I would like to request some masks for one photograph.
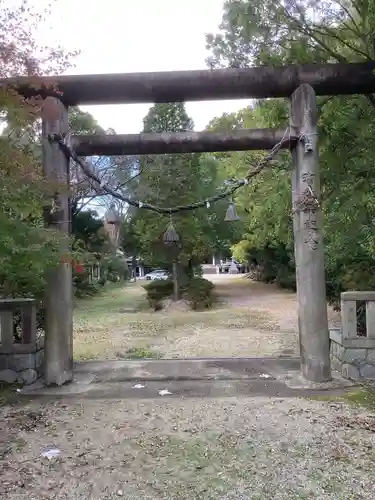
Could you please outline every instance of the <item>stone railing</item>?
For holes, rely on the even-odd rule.
[[[0,299],[0,382],[12,383],[16,382],[24,384],[31,384],[41,376],[43,372],[43,367],[44,347],[42,339],[37,339],[36,306],[36,300],[32,299],[23,298],[21,299]],[[15,315],[21,318],[20,324],[16,329]]]
[[[362,379],[375,379],[375,292],[371,291],[349,291],[341,294],[341,329],[337,329],[330,330],[331,348],[330,347],[332,369],[340,372],[343,377],[354,380]],[[358,303],[365,303],[365,331],[359,331],[358,326],[357,315]]]

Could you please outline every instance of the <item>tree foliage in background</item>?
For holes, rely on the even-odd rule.
[[[141,173],[139,166],[139,158],[134,156],[125,155],[121,156],[98,156],[82,158],[83,161],[87,162],[100,180],[125,196],[129,195],[136,184],[138,178]],[[117,214],[121,217],[125,214],[127,208],[125,203],[115,199],[111,196],[107,195],[104,190],[100,191],[84,173],[79,165],[71,161],[71,202],[73,209],[73,217],[81,211],[87,209],[87,207],[94,208],[104,213],[110,208],[114,206]],[[79,107],[71,107],[69,110],[69,128],[72,134],[77,135],[105,135],[116,134],[113,129],[103,129],[94,117],[90,113],[82,111]]]
[[[142,173],[134,193],[135,198],[160,206],[186,205],[209,198],[216,189],[219,179],[217,175],[217,161],[213,156],[197,154],[182,154],[178,155],[170,155],[148,156],[141,159]],[[224,231],[217,232],[220,216],[224,217],[223,205],[219,204],[211,207],[179,213],[173,216],[173,223],[182,241],[180,261],[187,268],[200,263],[215,251],[215,247],[220,246],[227,236]],[[141,210],[135,214],[135,222],[132,235],[137,238],[139,253],[149,265],[170,267],[171,259],[162,240],[170,218],[159,214]],[[155,104],[144,119],[144,132],[185,132],[193,129],[193,122],[186,112],[184,104],[180,103]]]
[[[124,258],[113,254],[113,246],[105,229],[103,215],[115,201],[111,197],[97,191],[83,173],[79,165],[72,164],[72,175],[71,206],[73,249],[81,261],[85,264],[83,272],[74,273],[74,282],[75,292],[77,296],[93,295],[100,291],[102,285],[109,281],[115,282],[125,279],[128,275],[127,263]],[[133,174],[131,157],[112,158],[112,157],[84,158],[101,179],[105,177],[108,183],[115,187],[119,185],[119,179],[129,179]],[[70,130],[74,135],[85,134],[100,134],[113,133],[113,131],[104,130],[90,113],[84,112],[78,108],[71,108],[69,114]],[[101,272],[99,281],[91,280],[90,269],[92,265],[99,265]],[[122,214],[121,206],[115,204],[116,211],[121,218]],[[102,213],[100,217],[97,210],[101,210]]]
[[[207,45],[211,52],[208,62],[211,68],[228,67],[246,67],[256,64],[274,64],[338,62],[354,62],[374,59],[375,3],[369,0],[230,0],[225,3],[223,17],[218,33],[207,35]],[[374,289],[375,281],[371,268],[375,265],[374,226],[375,214],[374,125],[374,96],[341,96],[317,99],[320,111],[319,132],[320,162],[321,169],[328,295],[331,300],[337,300],[341,291],[348,289]],[[233,248],[237,258],[257,264],[262,279],[293,287],[295,283],[291,207],[291,160],[288,154],[282,154],[276,165],[266,171],[238,195],[237,200],[244,217],[243,239]],[[224,116],[215,122],[223,129],[228,126],[283,127],[288,125],[287,102],[283,100],[264,100],[236,115]],[[221,169],[227,172],[246,168],[259,153],[227,153],[221,160]]]
[[[32,134],[37,128],[41,110],[41,102],[37,100],[27,101],[8,88],[0,87],[0,119],[7,124],[9,134],[2,137],[0,144],[0,207],[0,259],[1,263],[0,278],[0,295],[5,296],[42,296],[45,282],[44,277],[47,269],[57,264],[61,258],[60,245],[61,236],[52,230],[45,229],[41,215],[46,193],[50,191],[50,187],[43,181],[39,154],[32,141],[23,139],[25,132]],[[37,86],[39,74],[61,73],[67,68],[70,55],[58,48],[43,47],[36,44],[34,34],[49,12],[37,13],[26,1],[17,6],[8,6],[6,2],[0,1],[0,78],[13,77],[19,75],[35,76]]]
[[[57,189],[43,179],[40,135],[41,131],[41,116],[51,116],[53,112],[39,99],[25,100],[10,88],[0,87],[0,117],[3,127],[0,142],[0,175],[1,179],[0,198],[1,209],[0,214],[0,259],[2,263],[0,274],[0,295],[5,296],[32,296],[43,299],[46,273],[49,269],[65,259],[73,259],[87,264],[101,260],[108,254],[108,245],[103,229],[103,224],[92,210],[85,210],[87,199],[94,199],[97,194],[72,164],[72,190],[71,194],[72,222],[72,252],[69,257],[61,251],[63,235],[55,230],[45,228],[42,213],[47,200]],[[43,84],[42,75],[63,73],[69,66],[69,61],[74,54],[65,53],[61,48],[42,47],[37,44],[35,38],[36,31],[48,16],[49,10],[40,13],[40,8],[34,8],[27,0],[16,6],[0,0],[0,77],[4,78],[25,75],[35,78],[35,86]],[[93,117],[77,108],[71,108],[69,113],[70,129],[75,134],[106,133]],[[76,272],[75,281],[82,283],[89,278],[83,273],[78,280]]]

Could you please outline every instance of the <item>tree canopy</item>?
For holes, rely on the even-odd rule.
[[[217,168],[217,161],[213,155],[193,154],[149,156],[140,159],[142,173],[134,190],[134,198],[161,206],[168,207],[186,205],[209,198],[215,191],[220,181]],[[173,223],[182,241],[182,245],[180,257],[181,263],[187,266],[189,262],[199,263],[212,254],[216,248],[225,245],[230,238],[231,230],[219,230],[219,218],[224,219],[224,203],[192,211],[181,212],[173,216]],[[156,265],[167,264],[169,260],[166,249],[161,239],[170,219],[159,214],[140,210],[136,216],[135,232],[139,245],[139,252],[148,263]],[[193,130],[193,121],[187,114],[183,103],[155,104],[144,119],[144,132],[180,132]]]
[[[46,270],[60,261],[61,235],[44,227],[42,215],[46,195],[51,188],[43,181],[40,160],[40,152],[33,142],[38,129],[42,103],[36,99],[27,101],[9,89],[0,87],[0,120],[7,126],[0,143],[0,174],[1,178],[0,201],[1,208],[0,239],[0,259],[2,263],[0,274],[0,292],[3,296],[26,295],[42,296]],[[69,59],[74,54],[68,54],[57,47],[44,47],[37,44],[34,36],[37,28],[48,16],[48,10],[41,14],[26,2],[9,7],[0,1],[0,78],[22,75],[37,76],[44,74],[61,72],[69,66]]]
[[[213,68],[224,67],[246,67],[256,64],[273,64],[339,62],[356,62],[374,58],[375,5],[372,1],[346,0],[271,0],[230,0],[225,3],[223,16],[218,33],[207,35],[207,46],[211,53],[207,63]],[[375,284],[370,271],[374,263],[374,183],[375,179],[373,154],[374,102],[373,96],[342,96],[318,99],[320,115],[319,131],[320,164],[322,179],[322,189],[328,294],[331,300],[338,300],[340,291],[348,289],[372,289]],[[275,166],[266,170],[237,195],[237,202],[244,215],[242,240],[233,247],[235,256],[259,264],[264,280],[274,280],[286,286],[294,286],[294,263],[291,215],[291,157],[283,152]],[[237,114],[218,118],[211,124],[220,128],[249,126],[254,127],[283,127],[288,125],[288,103],[284,100],[263,100]],[[231,171],[234,167],[244,169],[258,153],[230,153],[220,159],[222,171]]]

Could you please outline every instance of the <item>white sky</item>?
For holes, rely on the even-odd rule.
[[[80,50],[81,54],[75,61],[75,67],[69,71],[70,74],[113,73],[205,69],[205,58],[209,55],[205,48],[205,33],[215,32],[221,19],[224,0],[99,0],[95,1],[81,0],[56,0],[52,15],[47,22],[54,28],[48,31],[43,27],[38,35],[43,44],[58,43],[68,50],[75,49]],[[87,106],[81,108],[90,112],[104,128],[113,127],[117,133],[136,133],[141,130],[143,117],[147,114],[150,104],[135,105]],[[223,101],[187,103],[187,111],[194,121],[196,130],[202,130],[212,118],[226,112],[236,111],[246,106],[250,101]],[[49,0],[31,0],[39,8],[47,4]]]

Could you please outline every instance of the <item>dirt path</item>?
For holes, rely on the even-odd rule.
[[[246,357],[291,355],[298,354],[297,308],[295,294],[282,290],[270,285],[254,282],[242,276],[210,275],[216,286],[219,303],[213,310],[205,312],[196,312],[174,307],[167,311],[151,312],[144,308],[144,294],[141,284],[129,285],[122,289],[116,289],[103,296],[87,301],[87,308],[76,311],[75,353],[76,359],[107,359],[133,357],[161,357],[166,358],[247,356]],[[337,316],[330,311],[331,322],[337,321]]]
[[[168,336],[153,344],[153,348],[163,352],[166,357],[196,357],[215,356],[219,357],[234,356],[265,356],[294,355],[298,354],[297,302],[295,293],[279,289],[273,285],[260,283],[249,280],[240,275],[235,276],[221,275],[214,275],[209,277],[215,284],[216,292],[222,305],[215,310],[215,324],[210,324],[209,314],[201,315],[202,322],[194,327],[189,329],[187,325],[175,338]],[[336,325],[339,320],[338,315],[328,308],[328,312],[331,325]]]
[[[215,284],[219,295],[227,303],[236,308],[246,308],[259,310],[263,311],[279,324],[280,330],[284,330],[297,331],[298,327],[297,320],[297,301],[295,293],[281,289],[275,285],[252,281],[247,279],[240,275],[234,276],[220,275],[211,279]],[[328,307],[328,313],[329,321],[332,326],[339,324],[339,314]]]
[[[219,295],[226,303],[234,308],[243,308],[260,311],[269,316],[270,320],[277,323],[277,328],[282,331],[297,331],[297,306],[295,294],[286,290],[282,290],[271,284],[266,284],[249,280],[240,275],[234,276],[219,275],[213,279]]]

